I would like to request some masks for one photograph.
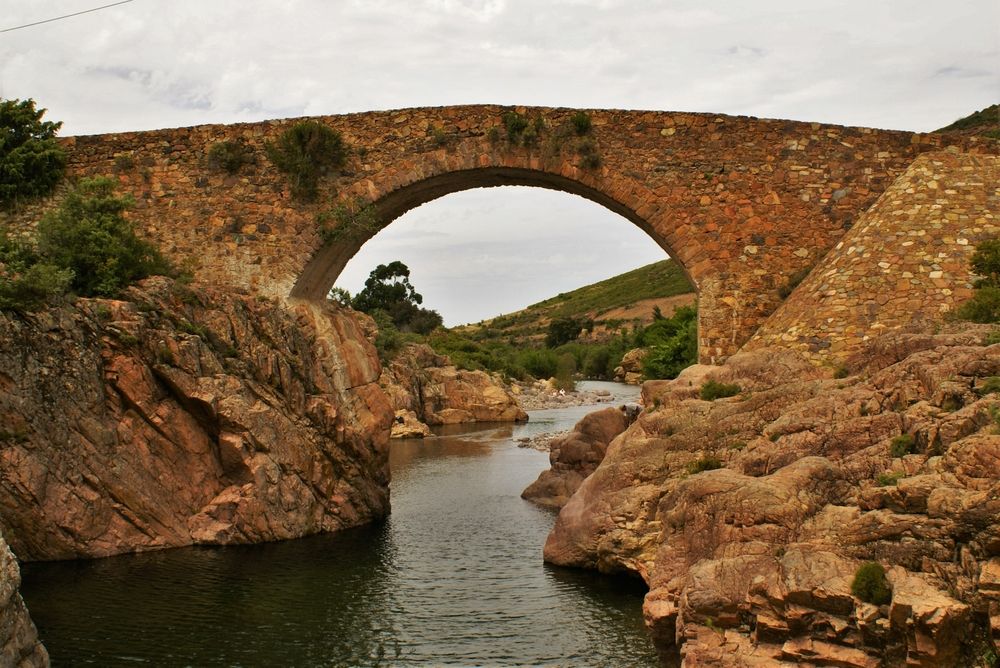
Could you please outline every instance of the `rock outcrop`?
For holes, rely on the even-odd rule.
[[[940,335],[886,335],[850,361],[851,376],[837,380],[795,352],[775,347],[733,356],[721,367],[692,366],[673,381],[647,382],[643,387],[646,412],[610,445],[604,460],[563,508],[545,546],[545,558],[552,563],[638,574],[650,585],[643,610],[657,646],[666,653],[679,651],[686,666],[983,666],[998,642],[1000,602],[1000,394],[991,394],[985,380],[1000,375],[1000,345],[980,346],[986,330],[973,327]],[[853,597],[851,584],[859,564],[870,559],[887,565],[892,602],[878,607]],[[740,395],[708,402],[697,397],[707,378],[740,385]]]
[[[268,300],[188,287],[155,277],[127,290],[126,301],[87,299],[30,315],[0,315],[0,527],[17,557],[28,560],[92,557],[192,544],[250,543],[290,538],[357,525],[389,512],[387,445],[393,409],[376,382],[381,369],[374,349],[366,340],[354,315],[334,307],[308,304],[282,305]]]
[[[614,369],[614,379],[617,381],[635,385],[641,384],[644,374],[642,366],[643,361],[649,352],[647,348],[636,348],[626,352],[623,356],[620,365]]]
[[[18,590],[20,583],[20,573],[17,561],[0,534],[0,666],[6,666],[22,668],[43,668],[49,665],[48,654],[38,639],[36,630],[29,616]]]
[[[385,368],[379,381],[392,403],[397,417],[393,437],[417,437],[428,434],[418,424],[435,425],[480,422],[526,421],[528,416],[499,379],[484,372],[457,369],[446,355],[438,355],[426,344],[408,344]]]
[[[627,427],[627,420],[624,411],[618,408],[607,408],[590,413],[580,420],[569,433],[554,439],[549,443],[550,457],[550,469],[542,472],[537,479],[522,492],[521,497],[540,505],[560,509],[577,490],[584,479],[592,473],[604,458],[609,443]]]

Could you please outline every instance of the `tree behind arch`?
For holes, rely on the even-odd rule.
[[[443,320],[436,311],[419,307],[424,298],[418,293],[409,281],[410,269],[399,260],[386,264],[380,264],[370,273],[364,287],[352,300],[352,308],[369,313],[379,310],[387,312],[396,327],[403,331],[410,331],[422,334],[426,334],[442,324]]]

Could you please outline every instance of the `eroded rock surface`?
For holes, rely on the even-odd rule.
[[[408,344],[384,370],[379,382],[389,396],[397,416],[403,420],[393,431],[393,436],[402,438],[428,435],[417,424],[433,425],[481,422],[527,421],[527,414],[499,379],[484,372],[457,369],[446,355],[438,355],[426,344]]]
[[[47,652],[38,640],[37,633],[18,590],[20,583],[20,573],[17,562],[6,543],[0,534],[0,666],[24,668],[41,668],[49,665]]]
[[[776,348],[735,355],[722,367],[693,366],[675,380],[648,382],[643,386],[645,413],[610,445],[603,461],[562,510],[545,546],[545,558],[552,563],[639,574],[650,586],[643,610],[657,646],[666,653],[679,651],[686,666],[984,666],[996,644],[1000,590],[1000,474],[999,395],[983,393],[984,379],[1000,375],[1000,345],[982,346],[984,329],[971,328],[941,335],[887,335],[850,362],[851,376],[836,380],[792,351]],[[870,559],[885,564],[893,591],[892,603],[881,607],[854,598],[850,585],[859,564]],[[697,396],[706,379],[739,384],[741,391],[736,397],[705,401]]]
[[[603,459],[609,443],[626,428],[626,416],[620,408],[607,408],[589,414],[580,420],[569,433],[554,439],[549,443],[550,459],[550,469],[542,472],[537,479],[522,492],[521,497],[540,505],[560,509],[578,488],[584,479],[593,472]]]
[[[267,300],[187,287],[156,277],[128,290],[127,301],[89,300],[27,316],[0,315],[0,512],[0,524],[15,554],[27,560],[92,557],[198,543],[215,544],[246,543],[290,538],[362,524],[389,512],[387,446],[393,410],[377,382],[381,366],[352,313],[328,306],[305,304],[286,306]]]

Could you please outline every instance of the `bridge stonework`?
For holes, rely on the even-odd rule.
[[[193,262],[196,280],[281,298],[323,299],[344,266],[371,234],[323,245],[316,217],[338,199],[373,203],[384,225],[414,207],[454,191],[500,185],[529,185],[556,189],[586,197],[628,218],[682,265],[699,294],[699,347],[701,362],[717,363],[740,348],[782,301],[778,291],[794,273],[817,263],[918,154],[958,142],[965,151],[997,152],[983,141],[924,134],[709,114],[588,109],[599,167],[583,167],[578,145],[584,140],[560,131],[577,110],[486,105],[382,111],[313,118],[339,131],[353,150],[345,168],[322,179],[319,198],[308,204],[292,198],[286,178],[265,158],[264,145],[300,119],[64,138],[72,175],[116,175],[121,191],[133,194],[136,203],[130,214],[140,232],[176,261]],[[208,167],[208,151],[224,140],[243,140],[255,159],[234,176]],[[508,141],[501,115],[510,110],[545,121],[536,145],[525,147]]]

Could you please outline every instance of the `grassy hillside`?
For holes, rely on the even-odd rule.
[[[952,123],[936,131],[938,132],[957,133],[967,135],[974,135],[987,137],[1000,140],[1000,104],[995,104],[982,110],[975,112]]]
[[[427,343],[439,353],[448,355],[459,368],[490,370],[518,380],[553,377],[571,387],[574,377],[610,379],[626,351],[640,346],[650,349],[648,377],[673,377],[678,371],[694,361],[696,354],[696,325],[695,294],[677,264],[671,260],[665,260],[545,300],[520,311],[477,324],[449,329],[440,326],[428,335],[398,332],[387,313],[374,312],[380,331],[375,343],[383,360],[391,359],[408,342]],[[550,323],[562,324],[568,319],[573,321],[570,331],[556,341],[551,340]]]
[[[563,317],[595,322],[593,327],[583,338],[604,339],[617,330],[647,323],[652,320],[654,307],[659,307],[663,314],[669,316],[677,306],[694,302],[693,288],[676,262],[666,259],[590,285],[557,295],[513,313],[503,315],[476,325],[469,325],[456,329],[475,338],[494,338],[519,341],[537,341],[543,338],[550,322]]]

